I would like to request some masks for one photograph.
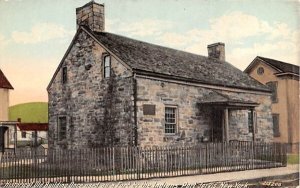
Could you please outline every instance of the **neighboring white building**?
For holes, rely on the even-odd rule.
[[[2,149],[3,141],[4,141],[4,147],[7,148],[9,147],[9,140],[13,139],[13,137],[15,130],[15,124],[11,124],[11,122],[8,122],[8,118],[9,98],[9,91],[13,89],[14,89],[0,68],[0,127],[8,127],[9,129],[5,132],[4,136],[1,133],[0,135],[0,146]]]
[[[35,132],[37,132],[37,139],[38,143],[43,143],[47,142],[48,123],[20,123],[16,126],[18,127],[17,132],[17,142],[31,142],[33,143],[35,139]]]
[[[9,91],[12,89],[14,89],[0,68],[0,121],[8,121],[8,116],[9,98]]]

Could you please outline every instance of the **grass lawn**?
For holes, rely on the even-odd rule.
[[[12,121],[17,121],[18,118],[21,118],[21,121],[25,123],[47,123],[48,121],[48,103],[44,102],[31,102],[33,103],[28,103],[20,104],[9,107],[9,120]]]
[[[299,154],[289,154],[287,160],[288,164],[299,164]]]

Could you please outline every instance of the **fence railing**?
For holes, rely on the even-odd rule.
[[[53,150],[41,149],[37,150],[29,149],[24,149],[18,150],[14,153],[8,152],[1,155],[0,162],[0,183],[11,182],[31,182],[35,181],[42,182],[93,182],[106,181],[127,180],[144,179],[158,177],[164,177],[188,175],[203,174],[234,171],[286,166],[287,158],[285,145],[278,143],[262,143],[254,144],[251,142],[231,142],[229,143],[210,143],[202,144],[192,147],[155,147],[151,148],[129,147],[122,147],[102,148],[75,150]]]

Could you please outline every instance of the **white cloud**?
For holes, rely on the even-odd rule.
[[[52,23],[41,23],[34,25],[29,32],[18,31],[14,31],[12,34],[12,38],[16,43],[20,43],[31,44],[43,42],[54,39],[64,38],[67,37],[74,35],[74,31],[70,31],[66,30],[63,26]]]
[[[127,35],[132,36],[138,36],[142,37],[149,36],[156,36],[160,35],[165,31],[173,27],[173,23],[169,21],[165,21],[152,19],[144,19],[139,21],[130,23],[131,22],[126,22],[118,20],[108,20],[107,29],[109,31],[117,32],[118,33],[122,33],[126,32]]]
[[[255,43],[251,46],[250,47],[238,48],[233,49],[228,55],[228,60],[236,66],[242,69],[242,70],[246,68],[249,63],[257,56],[262,56],[271,58],[279,60],[290,63],[297,64],[299,65],[299,61],[300,47],[297,42],[298,41],[292,41],[278,40],[280,41],[269,43]]]
[[[264,56],[296,64],[299,60],[300,48],[300,32],[292,29],[285,23],[273,22],[274,23],[267,22],[251,15],[240,12],[232,12],[217,18],[209,20],[210,25],[208,29],[202,29],[196,28],[182,33],[168,32],[156,38],[165,45],[176,48],[185,50],[193,53],[207,55],[207,45],[216,42],[224,42],[226,46],[226,59],[239,68],[243,69],[258,55]]]
[[[225,38],[231,40],[236,40],[252,36],[256,36],[264,33],[269,31],[271,29],[268,23],[264,21],[259,20],[257,17],[240,12],[232,12],[228,14],[220,17],[219,18],[210,20],[211,26],[211,31],[213,31],[213,34],[220,37],[221,38]]]
[[[0,32],[0,48],[1,48],[5,47],[8,43],[9,42],[7,38],[2,34]]]

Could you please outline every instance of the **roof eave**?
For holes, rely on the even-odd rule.
[[[294,73],[290,72],[282,72],[280,73],[276,73],[273,75],[280,76],[284,76],[288,75],[295,76],[299,77],[299,74]]]
[[[82,29],[83,30],[88,34],[103,48],[112,56],[118,60],[118,62],[119,62],[124,66],[131,71],[132,71],[132,67],[127,63],[125,62],[119,57],[114,53],[107,47],[98,40],[97,36],[95,36],[95,34],[87,28],[84,26],[80,26]]]
[[[252,91],[256,91],[268,93],[271,93],[271,91],[269,90],[260,89],[256,88],[250,88],[234,86],[231,86],[219,84],[214,84],[201,81],[198,80],[181,77],[170,75],[153,72],[151,72],[139,69],[133,69],[133,72],[137,74],[138,75],[151,76],[159,78],[163,78],[170,79],[187,82],[199,84],[211,85],[216,86],[222,87],[226,87],[234,89],[240,89]]]
[[[274,69],[274,70],[280,72],[278,73],[284,72],[280,69],[279,69],[276,67],[272,65],[263,59],[259,56],[256,56],[255,58],[248,66],[243,72],[247,73],[248,75],[252,69],[256,64],[257,63],[256,60],[259,59],[265,63],[267,65]]]

